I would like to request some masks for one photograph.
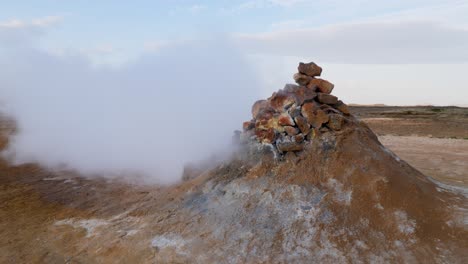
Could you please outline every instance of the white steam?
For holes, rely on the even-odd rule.
[[[143,173],[160,182],[173,182],[179,178],[183,165],[187,162],[203,159],[215,152],[228,147],[234,130],[240,128],[243,120],[249,119],[250,106],[258,96],[259,90],[254,77],[240,55],[224,40],[192,42],[171,47],[156,54],[144,56],[130,64],[118,69],[96,69],[86,60],[78,56],[54,56],[25,45],[3,44],[0,37],[0,110],[16,119],[19,131],[13,138],[8,153],[17,162],[37,162],[49,166],[55,166],[63,164],[86,173],[120,173],[125,170]]]

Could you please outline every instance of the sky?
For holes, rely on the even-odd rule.
[[[179,177],[185,163],[211,156],[229,142],[233,130],[250,118],[250,106],[258,99],[267,97],[291,82],[298,63],[313,61],[323,67],[322,77],[336,84],[333,93],[346,103],[401,105],[468,105],[468,0],[404,0],[386,1],[364,0],[239,0],[198,1],[194,0],[126,1],[81,1],[59,0],[24,1],[2,1],[0,11],[0,112],[7,113],[17,121],[19,132],[13,139],[7,155],[18,162],[38,161],[53,167],[63,163],[86,172],[105,170],[116,172],[141,170],[160,181],[169,182]]]
[[[312,61],[325,66],[324,75],[337,85],[336,93],[348,102],[368,104],[379,103],[403,105],[408,104],[467,105],[468,101],[467,77],[460,73],[468,70],[468,0],[412,0],[408,1],[336,0],[323,1],[291,0],[280,0],[202,1],[198,0],[144,1],[79,1],[43,0],[39,1],[4,1],[0,10],[0,33],[5,38],[22,38],[32,42],[37,47],[56,55],[73,54],[91,60],[93,65],[119,67],[149,53],[163,52],[169,46],[216,36],[229,37],[237,50],[249,60],[262,82],[260,89],[265,97],[282,86],[284,82],[291,82],[291,76],[298,61]],[[407,94],[404,98],[394,95],[396,91]],[[376,91],[364,94],[356,91]],[[434,95],[427,97],[427,91]],[[440,90],[447,91],[442,96]]]

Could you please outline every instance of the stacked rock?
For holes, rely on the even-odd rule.
[[[294,80],[299,85],[291,84],[287,84],[283,89],[276,92],[268,99],[255,102],[252,108],[252,113],[253,119],[243,123],[243,131],[240,135],[240,142],[244,144],[251,142],[256,142],[269,145],[279,153],[283,155],[289,152],[295,152],[302,151],[306,144],[322,133],[329,131],[340,131],[346,120],[346,116],[350,114],[347,105],[331,94],[335,85],[324,79],[316,78],[322,74],[322,68],[312,62],[306,63],[301,62],[298,67],[298,73],[294,74]]]

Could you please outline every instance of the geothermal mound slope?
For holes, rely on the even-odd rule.
[[[181,261],[200,263],[327,263],[336,262],[379,263],[383,262],[462,263],[468,260],[468,246],[467,199],[465,190],[454,190],[430,180],[382,146],[372,131],[365,125],[351,115],[346,105],[331,94],[334,84],[316,77],[321,75],[322,69],[314,63],[300,63],[294,78],[298,85],[289,84],[266,100],[257,101],[252,108],[253,119],[244,123],[242,132],[236,131],[235,138],[241,148],[234,159],[185,183],[192,184],[182,203],[175,205],[174,213],[164,220],[166,226],[171,226],[152,238],[152,245],[158,249],[157,260],[161,262]]]

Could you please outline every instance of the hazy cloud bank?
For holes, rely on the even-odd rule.
[[[468,29],[449,27],[440,23],[424,21],[404,21],[384,22],[372,21],[370,22],[344,24],[314,28],[281,30],[256,34],[238,34],[236,38],[238,45],[244,50],[250,53],[275,55],[280,56],[296,56],[300,57],[308,55],[313,56],[315,60],[330,63],[369,64],[403,64],[410,63],[414,64],[429,63],[457,63],[468,62]]]

